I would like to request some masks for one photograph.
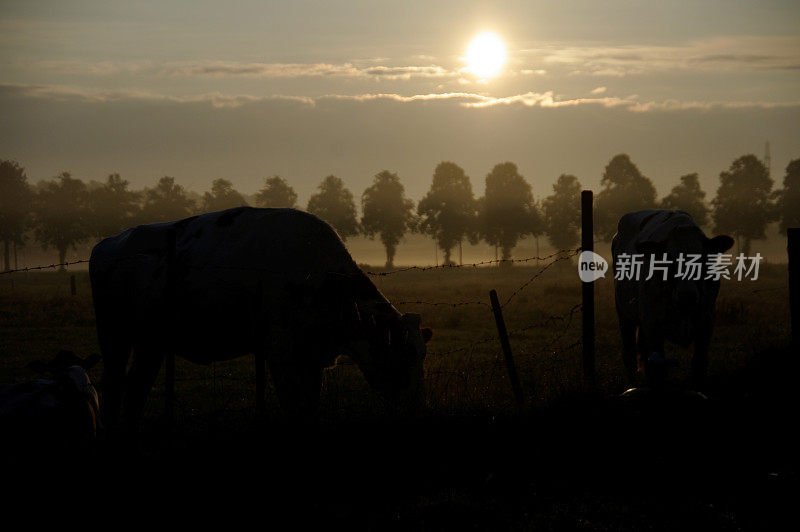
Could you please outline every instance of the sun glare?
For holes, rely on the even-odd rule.
[[[504,43],[496,34],[489,32],[484,32],[475,36],[467,47],[465,58],[467,65],[467,70],[482,79],[494,77],[500,73],[506,61],[506,49]]]

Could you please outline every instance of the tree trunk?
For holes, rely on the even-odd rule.
[[[747,257],[751,256],[750,255],[751,249],[751,244],[752,240],[750,238],[746,237],[742,240],[744,240],[742,248],[742,253]]]
[[[396,246],[391,244],[385,244],[386,253],[387,259],[385,267],[388,268],[394,268],[393,261],[396,251]]]
[[[14,269],[18,269],[18,248],[16,240],[13,244],[14,267]]]
[[[511,259],[513,247],[509,246],[502,246],[502,260],[507,261]],[[504,262],[503,264],[509,266],[512,264],[508,262]]]
[[[462,242],[463,241],[459,240],[459,265],[462,266],[463,266],[463,255]]]
[[[444,265],[450,265],[451,263],[451,250],[449,249],[445,249],[444,252]]]
[[[4,263],[3,261],[4,267],[4,271],[10,271],[10,248],[8,240],[4,240],[4,250],[3,255]]]
[[[59,271],[66,271],[66,267],[63,265],[66,261],[65,259],[67,251],[66,247],[62,248],[58,248],[59,257],[59,264],[62,264],[59,268]]]

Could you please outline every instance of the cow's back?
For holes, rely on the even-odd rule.
[[[313,215],[292,209],[265,209],[241,207],[197,216],[176,222],[140,226],[100,242],[93,251],[90,267],[99,328],[116,329],[119,334],[133,334],[132,343],[145,337],[171,336],[181,345],[184,357],[205,363],[216,357],[231,358],[256,349],[254,345],[269,327],[288,316],[316,316],[333,311],[319,294],[331,275],[357,275],[360,271],[333,228]]]

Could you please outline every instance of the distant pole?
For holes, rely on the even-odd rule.
[[[511,350],[506,327],[504,321],[496,290],[492,289],[490,293],[491,304],[495,319],[499,337],[504,356],[513,393],[518,406],[522,406],[524,402],[523,392],[516,369]]]
[[[76,285],[76,277],[74,274],[70,275],[70,292],[72,296],[75,296],[77,292]]]
[[[800,228],[787,228],[787,235],[788,268],[789,276],[789,289],[791,324],[791,337],[792,345],[796,348],[800,347]]]
[[[582,328],[583,370],[584,386],[586,390],[593,391],[596,385],[595,362],[595,319],[594,296],[594,286],[592,282],[582,282],[582,309],[583,323]],[[581,196],[581,225],[582,229],[581,240],[581,252],[593,251],[593,192],[589,190],[583,190]]]

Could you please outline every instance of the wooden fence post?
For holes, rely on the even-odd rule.
[[[165,420],[170,431],[174,425],[175,379],[175,364],[174,343],[166,340],[168,336],[167,330],[172,329],[171,324],[164,324],[164,340],[161,345],[166,349],[165,362]],[[170,320],[174,320],[177,314],[176,287],[176,270],[175,258],[177,241],[174,227],[168,234],[167,241],[166,272],[165,298],[167,303],[167,310],[166,314]]]
[[[796,348],[800,347],[800,228],[787,228],[787,235],[788,268],[789,278],[789,289],[791,328],[790,332],[792,345]]]
[[[496,290],[492,289],[490,293],[491,304],[495,319],[501,346],[504,353],[505,361],[508,372],[509,378],[517,405],[521,407],[524,403],[523,393],[514,362],[511,350],[506,327],[504,321]]]
[[[73,273],[70,276],[70,292],[72,296],[75,296],[77,292],[76,281],[76,277]]]
[[[596,385],[595,362],[595,319],[594,296],[594,282],[582,282],[582,359],[584,388],[588,391],[593,391]],[[593,251],[593,191],[584,189],[581,194],[581,252]]]

